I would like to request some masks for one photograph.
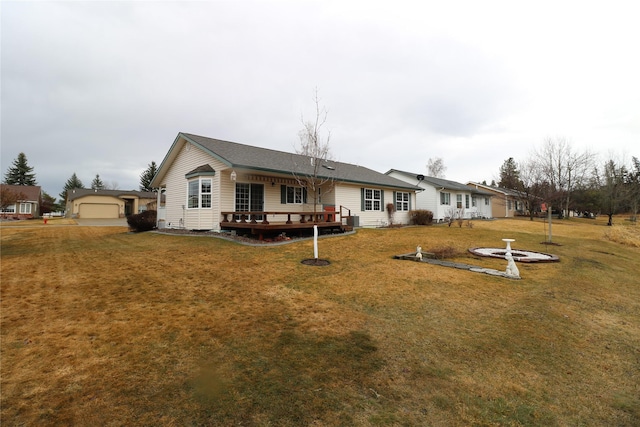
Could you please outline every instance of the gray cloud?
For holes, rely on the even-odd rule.
[[[527,17],[515,13],[514,6],[477,8],[472,3],[456,7],[426,3],[401,2],[383,6],[366,3],[302,2],[130,2],[3,2],[2,7],[2,173],[20,151],[24,151],[46,191],[56,196],[73,171],[88,185],[95,174],[126,189],[138,187],[139,175],[152,160],[160,162],[179,130],[287,151],[294,149],[301,118],[313,115],[312,95],[315,87],[329,112],[327,127],[332,133],[332,149],[337,159],[385,171],[390,168],[424,171],[428,157],[443,157],[450,179],[491,179],[505,158],[527,154],[528,148],[550,133],[566,132],[578,143],[593,144],[590,135],[615,135],[620,148],[630,147],[631,138],[637,138],[637,122],[638,90],[632,86],[637,65],[622,57],[638,29],[613,30],[609,44],[618,43],[614,53],[594,47],[618,68],[584,69],[587,61],[581,41],[591,26],[579,25],[564,40],[556,27],[561,17],[546,18],[546,11],[527,10]],[[606,116],[584,105],[606,102]],[[579,85],[587,79],[593,88],[606,86],[607,90],[590,90]],[[544,33],[534,34],[537,26],[548,25]],[[601,12],[584,8],[594,19]],[[558,106],[568,113],[559,120]],[[467,7],[469,14],[459,14],[461,6]],[[562,67],[556,76],[548,68]],[[496,9],[509,15],[496,17]],[[582,73],[571,68],[574,61]]]

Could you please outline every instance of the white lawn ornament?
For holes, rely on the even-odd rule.
[[[505,272],[507,276],[514,277],[520,277],[519,271],[516,265],[512,255],[509,251],[505,255],[505,259],[506,259],[508,263]]]
[[[416,257],[418,260],[422,260],[422,250],[421,246],[417,246],[416,251]]]

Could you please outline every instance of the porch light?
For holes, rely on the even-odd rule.
[[[236,181],[237,174],[236,173],[233,169],[230,175],[230,179],[233,181]]]

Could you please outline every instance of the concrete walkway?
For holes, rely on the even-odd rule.
[[[410,254],[397,255],[393,257],[396,259],[408,260],[416,262],[421,262],[440,266],[460,269],[478,273],[482,273],[505,278],[517,280],[521,280],[519,276],[514,276],[510,275],[505,272],[467,264],[434,259],[423,257],[422,259],[418,259],[414,253],[408,253]]]

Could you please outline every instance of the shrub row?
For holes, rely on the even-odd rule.
[[[131,231],[137,232],[141,232],[153,230],[156,226],[157,210],[148,210],[137,214],[133,214],[127,217],[127,222]]]
[[[429,210],[413,210],[409,212],[410,220],[411,224],[416,225],[431,225],[433,221],[433,212]]]

